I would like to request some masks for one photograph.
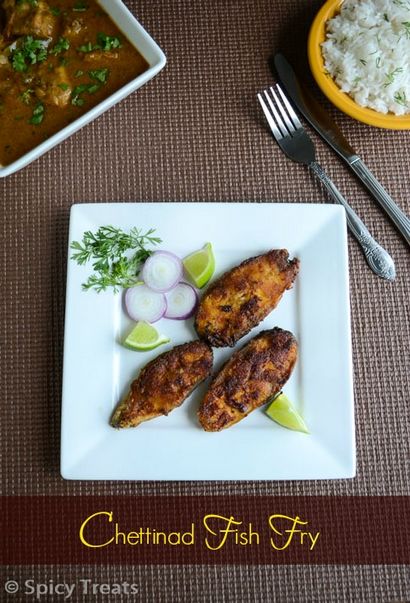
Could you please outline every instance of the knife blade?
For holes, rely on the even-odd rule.
[[[288,95],[300,112],[318,133],[352,170],[388,215],[410,246],[410,220],[401,210],[367,167],[346,139],[330,115],[325,111],[299,79],[292,66],[282,54],[276,54],[274,58],[274,64],[280,80]]]

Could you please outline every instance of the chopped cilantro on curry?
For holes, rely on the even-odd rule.
[[[6,165],[12,162],[64,127],[148,68],[146,62],[102,9],[96,0],[0,0],[0,165]]]

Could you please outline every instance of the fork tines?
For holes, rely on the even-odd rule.
[[[303,127],[292,107],[278,83],[275,86],[265,90],[257,95],[269,125],[275,138],[279,141],[283,138],[291,136]]]

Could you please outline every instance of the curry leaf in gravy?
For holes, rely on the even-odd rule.
[[[50,7],[50,13],[54,16],[59,16],[61,13],[61,9],[57,7]]]
[[[29,121],[30,124],[35,125],[40,125],[42,122],[44,118],[45,108],[43,104],[44,103],[38,102],[35,107],[33,111],[32,116]]]

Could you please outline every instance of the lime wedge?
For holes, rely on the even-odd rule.
[[[170,339],[163,335],[160,335],[156,329],[150,324],[141,320],[135,326],[124,341],[124,345],[133,349],[143,351],[151,350],[162,344],[168,343]]]
[[[296,431],[300,431],[306,433],[310,433],[302,417],[295,409],[290,401],[284,393],[280,393],[271,403],[267,409],[266,412],[269,417],[281,425],[285,427]]]
[[[183,260],[183,265],[188,275],[197,288],[201,288],[205,286],[213,276],[215,269],[215,260],[211,243],[207,243],[203,248],[187,256]]]

